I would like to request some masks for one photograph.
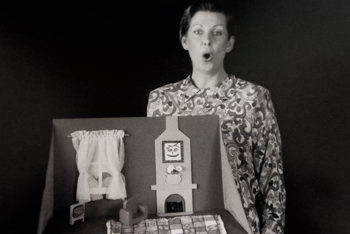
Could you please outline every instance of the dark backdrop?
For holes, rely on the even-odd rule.
[[[63,3],[59,1],[44,4],[28,3],[24,5],[19,3],[1,7],[0,22],[0,130],[1,183],[0,202],[2,233],[35,232],[43,187],[53,118],[116,117],[145,116],[148,92],[161,85],[182,79],[190,72],[190,62],[178,41],[178,23],[187,1],[172,0],[166,1],[139,3],[132,2],[126,3]],[[288,192],[286,233],[350,233],[349,213],[350,201],[349,162],[349,141],[350,41],[350,2],[345,0],[312,0],[306,1],[280,0],[242,0],[236,4],[239,11],[239,31],[235,48],[226,61],[227,70],[245,79],[263,85],[271,91],[282,134],[286,183]]]

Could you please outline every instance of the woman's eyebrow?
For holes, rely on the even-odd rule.
[[[217,25],[213,25],[212,28],[217,27],[226,27],[222,24],[215,24]]]
[[[198,26],[203,27],[203,25],[199,23],[196,23],[192,25],[191,28],[195,26]]]

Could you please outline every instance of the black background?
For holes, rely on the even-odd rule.
[[[60,1],[42,4],[31,2],[25,4],[15,3],[1,7],[0,24],[0,131],[1,182],[0,187],[1,233],[35,232],[44,182],[53,118],[120,117],[145,116],[148,94],[151,90],[164,84],[182,79],[191,71],[190,60],[178,41],[178,22],[188,2],[169,0],[118,3],[97,2],[65,3]],[[349,210],[350,184],[349,179],[350,163],[348,150],[350,145],[349,129],[350,53],[350,2],[345,0],[283,0],[256,0],[242,1],[236,3],[239,13],[239,31],[234,51],[226,59],[227,71],[245,79],[262,85],[270,90],[278,117],[283,141],[285,175],[288,195],[286,222],[286,233],[350,233]]]

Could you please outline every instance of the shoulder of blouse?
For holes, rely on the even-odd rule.
[[[157,88],[151,91],[150,93],[158,93],[162,94],[169,93],[173,93],[179,90],[180,90],[182,85],[185,84],[185,80],[180,80],[180,81],[172,83],[167,84]]]
[[[243,96],[250,99],[254,99],[259,100],[264,99],[270,95],[269,90],[263,86],[243,79],[241,78],[237,78],[236,76],[236,81],[234,85],[232,86],[237,90],[237,94],[240,96]]]

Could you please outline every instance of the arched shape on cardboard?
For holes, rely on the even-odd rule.
[[[170,213],[185,212],[185,201],[183,197],[181,195],[177,194],[170,194],[165,201],[165,213]]]

